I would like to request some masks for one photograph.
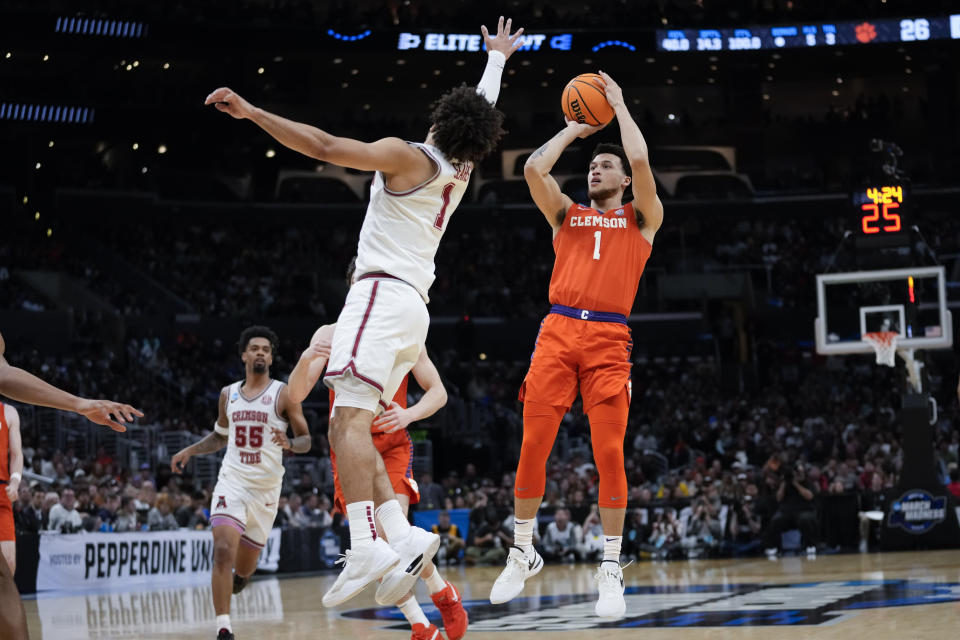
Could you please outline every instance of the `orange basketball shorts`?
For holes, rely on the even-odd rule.
[[[588,413],[597,404],[620,393],[630,382],[632,339],[628,325],[612,322],[593,322],[551,313],[542,322],[530,366],[519,393],[519,400],[569,408],[577,397],[578,388],[583,398],[584,411]]]
[[[395,493],[408,495],[411,505],[419,502],[420,498],[418,486],[413,477],[413,444],[407,430],[401,430],[390,434],[374,433],[372,435],[374,445],[382,458]],[[346,515],[346,505],[343,495],[337,468],[336,458],[331,449],[331,460],[335,485],[334,508],[338,512]]]
[[[12,504],[6,494],[6,484],[0,484],[0,514],[0,541],[13,541],[16,539]]]

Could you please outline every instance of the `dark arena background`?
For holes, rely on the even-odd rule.
[[[947,0],[615,0],[594,2],[369,0],[5,1],[0,3],[0,321],[7,361],[79,396],[129,401],[146,415],[120,434],[73,414],[18,403],[24,465],[15,503],[16,575],[32,638],[213,638],[211,499],[222,454],[192,457],[182,476],[170,473],[171,456],[211,432],[221,388],[245,376],[235,343],[245,326],[269,325],[281,338],[270,372],[285,381],[318,326],[336,321],[348,289],[343,273],[355,251],[373,176],[298,155],[253,125],[203,106],[208,93],[225,85],[272,113],[366,142],[389,136],[420,142],[428,135],[430,105],[449,88],[478,82],[486,61],[480,29],[505,15],[525,29],[524,44],[506,63],[499,100],[508,133],[479,166],[437,252],[427,347],[449,396],[440,412],[408,427],[421,502],[411,508],[411,521],[428,529],[447,517],[453,525],[434,562],[459,590],[470,617],[469,638],[536,638],[567,629],[584,638],[946,638],[960,621],[958,366],[950,312],[960,304],[960,6]],[[594,616],[594,570],[603,546],[589,426],[579,399],[564,418],[550,459],[536,538],[548,566],[508,605],[491,605],[488,595],[513,539],[513,482],[524,428],[517,396],[544,316],[554,256],[550,231],[524,182],[524,162],[563,125],[560,94],[571,77],[601,69],[617,81],[647,143],[664,216],[632,310],[632,400],[624,449],[629,499],[622,547],[627,615],[611,622]],[[341,514],[333,514],[327,390],[320,384],[303,404],[313,449],[286,457],[280,509],[250,586],[233,598],[232,625],[237,638],[403,638],[411,629],[397,608],[376,606],[371,589],[336,609],[320,605],[351,537]],[[565,150],[551,172],[573,201],[587,204],[587,168],[595,142],[621,142],[615,123]],[[777,487],[797,481],[814,494],[793,524],[784,525]],[[902,348],[893,368],[877,363],[865,334],[891,330]],[[431,623],[441,621],[422,584],[418,596]],[[423,393],[411,382],[410,403]]]

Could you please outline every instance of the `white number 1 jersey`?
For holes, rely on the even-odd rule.
[[[428,291],[435,278],[434,258],[450,217],[464,195],[473,168],[472,163],[452,163],[435,147],[425,144],[407,142],[423,151],[434,163],[437,172],[431,178],[414,188],[401,192],[390,191],[384,184],[383,176],[377,171],[371,185],[370,200],[360,234],[356,267],[357,276],[375,272],[383,272],[404,280],[418,291],[425,301],[429,301]]]
[[[235,382],[229,386],[226,410],[229,424],[228,445],[220,471],[220,477],[228,477],[243,486],[259,489],[271,489],[280,485],[283,477],[283,449],[272,441],[272,427],[286,432],[289,423],[277,413],[279,395],[284,386],[283,382],[271,380],[270,384],[257,396],[248,399],[241,390],[242,382]]]

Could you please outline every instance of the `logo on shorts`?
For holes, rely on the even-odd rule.
[[[221,495],[219,496],[218,497],[218,501],[216,505],[215,509],[223,508],[226,509],[227,507],[225,496]]]
[[[262,399],[261,401],[263,405],[269,405],[271,404],[273,400],[272,396],[268,395],[265,395]]]

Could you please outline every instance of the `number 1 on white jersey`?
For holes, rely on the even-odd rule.
[[[598,230],[594,233],[595,243],[593,258],[595,260],[599,260],[600,258],[601,231]]]

